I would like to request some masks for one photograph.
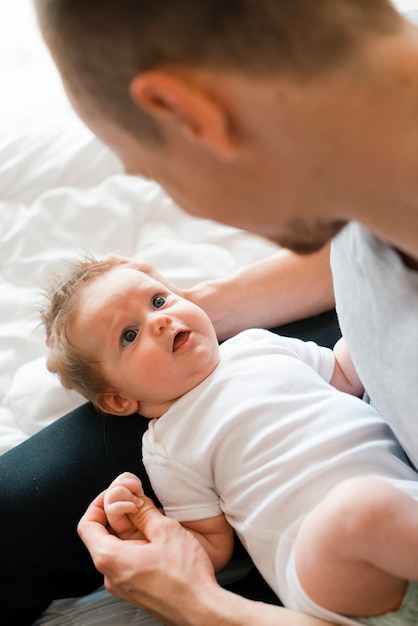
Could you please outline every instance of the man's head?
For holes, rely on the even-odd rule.
[[[396,13],[388,0],[249,0],[90,0],[34,0],[42,32],[67,86],[76,98],[85,98],[94,109],[142,139],[159,137],[158,129],[132,98],[130,87],[134,78],[149,71],[169,67],[209,68],[213,70],[237,72],[259,77],[280,74],[306,79],[335,67],[349,57],[370,32],[390,32],[396,25]]]
[[[178,398],[198,384],[211,373],[218,363],[218,344],[213,326],[205,313],[198,307],[171,291],[150,266],[118,257],[110,257],[102,261],[90,259],[72,265],[66,275],[59,278],[49,291],[48,302],[42,313],[49,349],[48,368],[59,375],[63,386],[77,390],[94,403],[104,412],[123,415],[139,412],[148,417],[158,417]]]
[[[130,173],[140,174],[157,181],[186,212],[256,232],[298,252],[311,252],[321,247],[352,218],[371,226],[372,220],[363,219],[364,211],[373,211],[373,221],[387,199],[381,183],[387,179],[388,160],[379,161],[382,152],[376,153],[386,119],[379,120],[382,99],[387,99],[386,68],[393,65],[393,53],[383,44],[400,40],[403,22],[388,0],[160,0],[35,0],[41,29],[59,69],[74,108],[95,134],[119,155]],[[392,91],[398,93],[398,84],[392,81]]]

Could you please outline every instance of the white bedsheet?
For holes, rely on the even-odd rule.
[[[184,286],[229,272],[240,266],[265,257],[275,251],[276,247],[262,239],[215,223],[190,217],[176,207],[156,184],[124,175],[120,163],[78,120],[66,104],[46,110],[9,116],[0,122],[0,419],[0,454],[8,450],[84,401],[79,395],[63,390],[55,377],[46,370],[44,334],[39,322],[38,308],[43,287],[51,273],[57,271],[67,259],[89,252],[99,256],[111,252],[145,258],[155,264],[158,270],[177,285]],[[38,623],[45,626],[100,625],[119,626],[126,624],[150,626],[157,622],[102,590],[81,599],[54,602]]]

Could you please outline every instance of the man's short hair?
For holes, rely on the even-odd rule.
[[[134,76],[149,69],[174,65],[200,66],[250,73],[260,77],[279,72],[305,79],[344,61],[368,33],[389,33],[397,28],[399,17],[389,0],[34,0],[42,32],[63,77],[76,98],[82,96],[85,102],[123,128],[138,136],[156,140],[158,135],[148,116],[135,105],[129,96],[129,84]]]

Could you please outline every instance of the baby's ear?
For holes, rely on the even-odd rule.
[[[138,409],[138,404],[136,401],[128,399],[118,394],[111,392],[104,392],[102,393],[98,393],[95,398],[95,403],[98,408],[105,413],[122,416],[126,416],[134,414]]]

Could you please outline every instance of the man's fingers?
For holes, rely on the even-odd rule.
[[[77,529],[79,535],[83,542],[89,550],[102,538],[107,536],[112,537],[107,530],[107,525],[108,521],[104,509],[104,496],[105,492],[102,492],[93,500],[80,520]]]
[[[134,513],[128,516],[137,529],[141,531],[147,540],[151,541],[159,535],[161,531],[166,528],[165,523],[170,525],[174,522],[163,515],[157,508],[152,500],[146,496],[141,497],[145,503]]]

